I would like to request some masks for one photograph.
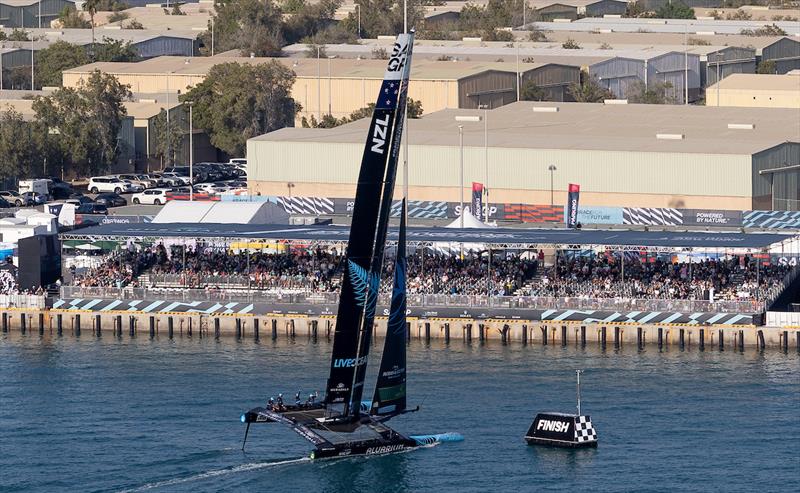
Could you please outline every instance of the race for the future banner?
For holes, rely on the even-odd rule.
[[[482,183],[472,182],[472,213],[479,221],[483,222],[489,218],[484,218],[483,197],[484,187]]]
[[[567,211],[566,222],[568,228],[575,228],[578,223],[577,217],[578,215],[578,210],[580,187],[578,184],[569,184],[568,193]]]

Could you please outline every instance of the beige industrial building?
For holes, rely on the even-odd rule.
[[[443,110],[409,122],[409,186],[411,200],[459,201],[460,166],[459,125],[462,129],[464,142],[464,193],[468,200],[471,182],[483,182],[490,191],[489,200],[498,203],[551,204],[551,178],[555,204],[565,204],[568,183],[580,183],[582,205],[746,210],[768,208],[773,204],[797,204],[800,176],[798,168],[780,169],[800,161],[800,119],[796,110],[778,109],[749,109],[690,106],[517,102],[488,112],[476,110]],[[294,196],[353,198],[368,123],[365,119],[332,129],[286,128],[248,140],[247,152],[251,193]],[[485,148],[484,136],[488,134],[488,153]],[[402,192],[399,178],[396,195]]]
[[[409,91],[409,97],[421,102],[425,113],[451,108],[476,108],[480,105],[497,107],[517,100],[517,69],[523,81],[532,80],[539,86],[554,94],[556,99],[565,98],[568,85],[579,80],[579,67],[570,65],[525,63],[426,61],[414,63]],[[297,118],[330,114],[338,118],[347,116],[373,102],[383,78],[386,60],[358,59],[274,58],[295,72],[296,80],[291,95],[303,107]],[[189,88],[202,82],[213,65],[230,62],[253,64],[265,63],[274,59],[237,57],[160,57],[135,63],[97,62],[63,72],[64,87],[75,87],[94,70],[114,75],[124,84],[128,84],[134,93],[147,94],[186,92]]]
[[[706,105],[713,106],[756,107],[771,108],[791,108],[800,110],[800,70],[785,75],[763,74],[734,74],[711,86],[706,89]],[[800,112],[796,117],[800,120]]]

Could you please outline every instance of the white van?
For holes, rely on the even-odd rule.
[[[28,180],[21,180],[19,183],[19,193],[24,194],[28,192],[31,192],[46,196],[50,195],[49,184],[50,186],[50,180],[44,179],[30,179]]]

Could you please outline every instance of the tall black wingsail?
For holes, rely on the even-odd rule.
[[[405,214],[406,204],[404,199],[403,205],[394,274],[394,282],[383,353],[370,413],[374,415],[389,415],[400,413],[406,409],[406,283],[407,268],[406,247],[406,227]]]
[[[325,402],[329,408],[341,406],[342,416],[357,416],[359,413],[379,286],[388,221],[396,175],[398,151],[404,124],[404,116],[414,33],[398,35],[393,48],[369,128],[358,180],[349,240],[345,257],[346,267],[342,285],[335,332],[330,374],[328,381]]]

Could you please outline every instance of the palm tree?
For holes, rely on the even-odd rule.
[[[86,0],[83,5],[84,11],[88,12],[90,16],[91,27],[92,31],[92,37],[91,58],[94,62],[95,54],[95,25],[94,18],[100,6],[101,0]]]

